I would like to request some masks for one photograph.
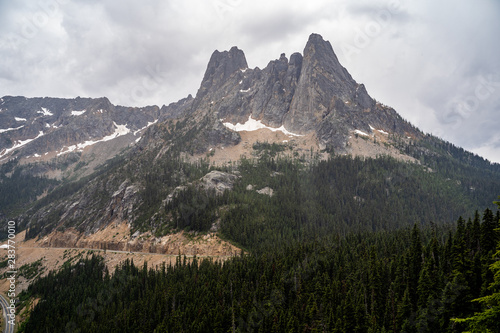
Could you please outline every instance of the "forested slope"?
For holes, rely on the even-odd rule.
[[[450,320],[469,316],[487,307],[471,300],[495,292],[487,287],[495,280],[489,266],[499,258],[493,256],[498,240],[499,214],[486,209],[482,217],[477,213],[469,220],[459,219],[456,224],[442,227],[433,226],[404,228],[398,231],[360,232],[343,236],[333,235],[302,242],[292,242],[274,251],[257,255],[253,254],[235,258],[223,264],[219,262],[178,259],[176,265],[156,268],[135,267],[132,262],[125,262],[111,276],[98,256],[83,260],[73,265],[68,264],[58,273],[52,273],[36,282],[19,298],[23,301],[33,296],[42,299],[32,312],[28,321],[23,324],[21,332],[246,332],[424,332],[428,331],[459,332],[466,328],[465,324]],[[489,326],[494,333],[499,327]]]

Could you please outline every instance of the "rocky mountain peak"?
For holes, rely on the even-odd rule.
[[[248,65],[243,51],[234,46],[228,51],[219,52],[218,50],[214,51],[207,66],[207,68],[199,90],[198,89],[197,97],[201,98],[209,92],[212,87],[216,89],[222,85],[234,72],[248,68]]]
[[[353,99],[356,91],[357,85],[345,68],[340,64],[336,56],[330,43],[317,34],[312,34],[309,38],[304,50],[301,73],[290,109],[284,120],[285,127],[291,131],[304,134],[311,131],[316,128],[319,122],[321,121],[335,109],[335,101],[340,100],[345,103]]]
[[[373,127],[388,132],[401,134],[413,132],[410,126],[393,110],[376,103],[369,95],[364,85],[357,83],[340,63],[331,44],[318,34],[311,34],[302,53],[293,53],[288,59],[283,52],[278,59],[270,61],[264,69],[247,69],[247,63],[243,52],[235,47],[223,52],[215,51],[212,55],[200,88],[192,104],[192,112],[199,115],[195,119],[202,119],[203,115],[213,115],[213,120],[234,124],[244,123],[251,118],[261,121],[263,125],[275,128],[283,127],[287,131],[301,135],[314,133],[319,142],[319,147],[330,147],[344,151],[349,138],[356,130],[371,134]],[[216,140],[210,143],[216,145]]]
[[[300,67],[302,66],[303,56],[298,52],[296,52],[291,55],[289,65],[291,66]]]
[[[304,59],[313,65],[313,69],[319,69],[316,67],[320,67],[333,74],[338,81],[344,81],[351,84],[355,83],[348,71],[341,65],[329,41],[324,40],[321,35],[312,33],[310,36],[304,50]]]

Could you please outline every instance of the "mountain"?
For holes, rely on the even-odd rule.
[[[0,167],[0,226],[9,218],[17,222],[16,257],[18,302],[19,332],[102,331],[185,331],[194,332],[235,331],[421,332],[496,331],[500,315],[498,304],[499,211],[491,210],[500,186],[500,166],[413,127],[390,108],[377,102],[342,67],[329,43],[314,33],[309,39],[303,53],[293,53],[288,60],[284,54],[263,68],[249,69],[243,52],[236,47],[212,54],[197,94],[161,107],[129,108],[111,105],[107,99],[32,99],[8,97],[2,98],[2,163]],[[11,259],[6,255],[0,262],[0,274],[11,275]]]
[[[5,97],[1,100],[3,177],[1,187],[5,217],[17,219],[30,238],[72,230],[83,235],[93,234],[114,223],[127,223],[132,234],[149,232],[158,237],[181,230],[215,231],[247,248],[258,249],[256,229],[271,234],[284,231],[311,236],[318,232],[346,232],[352,228],[357,230],[395,228],[417,222],[443,222],[452,220],[474,208],[490,207],[500,182],[500,166],[432,136],[423,133],[403,119],[395,110],[372,99],[363,84],[358,84],[338,61],[330,43],[317,34],[311,34],[302,54],[294,52],[289,59],[283,54],[263,69],[248,67],[244,53],[236,47],[212,54],[197,94],[166,106],[137,108],[114,106],[106,99],[28,99],[21,97]],[[34,185],[24,192],[14,186],[22,181]],[[16,201],[8,194],[11,189],[20,193]],[[262,210],[248,210],[253,205]]]
[[[279,59],[272,61],[262,70],[258,68],[252,69],[248,68],[244,53],[236,47],[224,52],[215,51],[211,57],[200,87],[187,112],[191,115],[193,121],[198,123],[203,119],[210,123],[210,130],[205,132],[204,140],[193,147],[195,152],[204,152],[208,146],[239,144],[239,138],[223,128],[220,124],[244,124],[250,120],[256,120],[262,125],[278,130],[282,126],[286,131],[299,135],[313,135],[316,146],[320,149],[334,149],[340,152],[348,152],[347,141],[355,132],[370,135],[377,133],[396,134],[403,138],[422,138],[422,133],[401,118],[394,110],[375,101],[368,94],[364,85],[355,82],[345,68],[341,66],[329,42],[323,40],[320,35],[312,34],[309,39],[304,50],[304,55],[297,53],[292,54],[289,61],[283,53]]]
[[[31,98],[4,96],[0,101],[0,122],[3,126],[0,130],[0,161],[4,162],[16,159],[23,163],[46,161],[59,157],[64,157],[77,155],[81,156],[99,152],[98,147],[105,151],[112,152],[105,158],[110,158],[121,149],[132,143],[139,138],[143,130],[157,121],[161,113],[157,106],[138,108],[115,106],[106,98],[93,99],[89,98],[62,99],[56,98]],[[113,148],[109,149],[112,142]]]

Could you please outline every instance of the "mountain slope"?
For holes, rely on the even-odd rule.
[[[210,147],[238,145],[240,140],[223,128],[222,124],[244,124],[250,120],[257,120],[264,126],[277,130],[282,126],[285,131],[299,135],[312,135],[315,139],[315,146],[319,149],[326,149],[342,152],[350,152],[348,145],[349,137],[358,132],[372,135],[376,132],[397,135],[402,138],[420,139],[423,134],[405,121],[392,109],[376,102],[367,93],[364,85],[356,83],[345,69],[340,64],[329,42],[325,41],[318,34],[312,34],[304,50],[304,57],[299,53],[292,54],[289,61],[283,53],[278,60],[271,61],[264,69],[249,69],[243,52],[235,47],[223,52],[215,51],[210,60],[198,93],[185,113],[190,115],[185,121],[188,128],[199,127],[199,123],[206,122],[206,127],[202,134],[195,137],[198,142],[191,142],[190,147],[194,153],[206,152]]]
[[[111,117],[115,114],[135,116],[145,111],[136,109],[128,113],[121,106],[111,110],[106,129],[112,131],[113,125],[146,130],[140,139],[132,137],[135,143],[128,152],[87,178],[58,186],[17,217],[23,228],[28,228],[27,238],[72,228],[86,234],[92,234],[112,223],[128,223],[132,233],[149,231],[158,236],[183,229],[206,231],[211,228],[247,247],[258,248],[260,243],[319,233],[345,232],[351,229],[371,230],[401,227],[409,223],[433,221],[439,223],[453,220],[473,209],[489,207],[500,185],[500,167],[431,136],[425,135],[403,119],[392,109],[377,102],[369,96],[364,86],[355,82],[338,60],[329,42],[314,33],[307,42],[303,55],[294,52],[288,60],[284,54],[261,69],[249,69],[243,52],[234,46],[228,51],[213,53],[197,94],[162,108],[150,107],[133,125]],[[206,183],[206,175],[216,168],[232,179],[230,190],[214,195],[219,179],[211,178],[211,184]],[[351,159],[342,155],[355,153],[361,145],[374,156],[386,154],[411,163],[382,159],[373,160]],[[252,238],[266,229],[265,238]],[[154,126],[147,116],[159,121]],[[227,153],[226,160],[217,158]],[[96,106],[93,113],[101,114]],[[240,154],[247,158],[239,161]]]
[[[166,118],[171,110],[167,107],[152,106],[141,108],[133,108],[113,105],[107,98],[92,99],[88,98],[63,99],[57,98],[31,98],[4,96],[0,101],[0,179],[3,185],[0,189],[0,216],[40,196],[62,181],[74,180],[89,175],[100,167],[107,161],[132,145],[138,140],[146,128],[158,121],[160,116]]]
[[[104,142],[129,133],[136,133],[155,122],[159,118],[160,110],[156,106],[141,108],[131,108],[112,105],[107,98],[92,99],[88,98],[65,99],[51,98],[29,98],[4,96],[1,101],[0,123],[6,128],[1,129],[0,154],[1,160],[16,158],[39,158],[50,154],[50,157],[59,156],[73,152],[81,152],[86,147],[91,146],[99,142]]]

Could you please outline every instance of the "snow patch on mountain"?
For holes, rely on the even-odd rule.
[[[53,116],[53,113],[49,110],[43,107],[41,107],[41,111],[37,111],[37,113],[42,114],[44,116]]]
[[[370,136],[370,135],[362,131],[356,129],[355,131],[354,129],[354,133],[359,135],[366,136]]]
[[[148,122],[147,125],[135,131],[133,134],[135,136],[141,131],[149,127],[158,122],[158,119],[152,122]]]
[[[80,111],[71,111],[71,115],[75,116],[79,116],[84,114],[86,111],[87,110],[84,110]]]
[[[0,154],[0,158],[4,157],[6,155],[11,152],[39,138],[44,135],[44,131],[40,131],[38,135],[34,138],[25,140],[17,140],[11,148],[4,149]]]
[[[115,129],[114,133],[104,137],[102,139],[93,141],[91,140],[80,143],[63,148],[57,155],[58,156],[75,151],[81,151],[87,147],[95,144],[101,142],[109,141],[116,138],[127,134],[132,131],[125,125],[119,125],[113,122]]]
[[[2,133],[6,132],[20,129],[24,127],[24,125],[20,126],[16,128],[10,128],[4,129],[0,129],[0,133]]]
[[[389,135],[389,133],[383,130],[377,129],[376,130],[373,126],[369,125],[370,128],[372,132],[374,131],[378,131],[380,133],[385,135]]]
[[[232,130],[237,132],[244,131],[255,131],[261,129],[267,129],[273,132],[280,131],[289,136],[303,136],[298,134],[287,131],[283,125],[278,128],[274,128],[264,125],[260,120],[256,120],[249,116],[248,120],[242,124],[238,123],[234,125],[228,122],[223,123],[223,125]]]

